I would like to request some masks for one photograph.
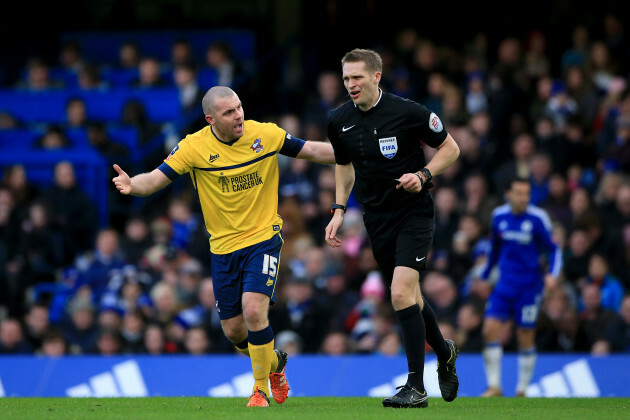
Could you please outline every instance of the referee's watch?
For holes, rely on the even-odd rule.
[[[425,167],[419,170],[419,172],[423,174],[425,178],[425,180],[422,184],[423,189],[427,189],[433,187],[433,185],[431,182],[433,176],[432,175],[430,171],[430,170]]]
[[[420,169],[419,173],[420,172],[424,175],[425,179],[425,183],[427,183],[431,181],[432,179],[432,175],[430,171],[426,167],[421,169]]]
[[[335,210],[340,209],[342,209],[344,213],[346,212],[347,208],[346,206],[334,203],[333,202],[331,209],[331,214],[335,215],[334,214]]]

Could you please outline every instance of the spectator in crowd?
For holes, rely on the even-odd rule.
[[[197,107],[201,101],[205,92],[201,88],[197,80],[197,71],[193,64],[187,62],[183,62],[176,65],[173,71],[173,76],[174,82],[179,94],[179,101],[181,105],[183,114],[182,117],[182,125],[186,126],[195,120],[199,118]]]
[[[62,238],[53,228],[51,224],[51,214],[45,202],[32,203],[29,209],[28,217],[21,225],[20,240],[18,244],[17,262],[20,267],[20,273],[21,277],[20,288],[24,291],[29,287],[41,282],[46,283],[51,283],[55,281],[56,269],[62,265]]]
[[[192,45],[189,40],[182,38],[178,38],[172,43],[170,52],[171,60],[171,65],[176,66],[184,64],[192,65],[194,62],[193,50]]]
[[[51,79],[50,74],[50,67],[41,57],[33,57],[26,63],[26,78],[17,83],[15,87],[18,89],[22,89],[34,92],[52,89],[58,89],[64,86],[60,81]]]
[[[570,283],[575,284],[582,278],[586,277],[588,273],[588,263],[591,252],[591,244],[590,239],[586,231],[582,229],[579,230],[575,229],[570,235],[567,248],[564,254],[564,274],[566,278]]]
[[[28,344],[23,335],[22,327],[17,319],[9,318],[0,321],[0,354],[26,354],[31,353],[33,349]]]
[[[61,128],[57,126],[50,126],[46,131],[43,136],[38,139],[33,145],[36,149],[47,151],[58,151],[63,149],[67,149],[71,147],[71,143],[66,136]]]
[[[42,197],[51,208],[50,220],[51,226],[63,236],[63,264],[71,264],[79,254],[90,250],[94,242],[97,220],[96,209],[90,198],[78,185],[74,165],[68,161],[63,161],[56,164],[54,172],[54,182],[52,186],[42,192]]]
[[[303,344],[303,352],[313,353],[318,351],[323,338],[328,329],[329,315],[319,301],[315,299],[315,291],[314,286],[306,276],[304,274],[291,276],[287,284],[285,284],[283,292],[286,298],[277,309],[283,314],[279,319],[284,319],[282,324],[277,323],[279,329],[290,329],[298,333]]]
[[[89,64],[82,67],[77,76],[78,84],[79,88],[84,91],[105,91],[109,86],[102,80],[100,68],[95,65]]]
[[[611,345],[611,350],[614,352],[619,352],[626,353],[630,352],[630,295],[628,295],[623,298],[619,312],[619,316],[617,320],[613,321],[606,332],[606,339]]]
[[[141,215],[134,215],[136,216],[129,217],[125,225],[124,235],[120,239],[120,248],[123,255],[125,255],[127,262],[134,265],[139,265],[146,250],[150,248],[153,244],[150,234],[149,227],[146,220]]]
[[[583,25],[576,25],[572,31],[572,45],[562,53],[561,62],[562,70],[565,71],[571,66],[584,67],[590,54],[589,47],[590,42],[589,37],[589,33],[587,27]]]
[[[79,73],[82,68],[86,65],[80,44],[75,41],[68,41],[61,44],[59,55],[59,63],[62,69],[69,71],[75,75]]]
[[[206,51],[206,65],[217,72],[218,76],[216,85],[223,86],[234,87],[234,82],[240,71],[240,69],[232,54],[231,48],[228,42],[220,40],[209,45]]]
[[[483,310],[478,303],[472,302],[468,302],[459,307],[457,315],[457,330],[455,334],[457,344],[462,352],[469,352],[480,353],[483,349],[482,323],[483,319]]]
[[[120,68],[125,69],[134,69],[138,67],[140,60],[140,49],[137,43],[130,41],[126,41],[121,44],[119,49],[118,58],[118,64]]]
[[[494,191],[500,192],[506,190],[506,185],[510,179],[517,177],[529,179],[530,175],[530,161],[535,151],[535,141],[531,134],[524,133],[515,138],[512,147],[513,157],[505,162],[495,169],[493,175]]]
[[[152,56],[146,56],[139,59],[138,70],[138,77],[132,83],[132,87],[139,88],[156,88],[169,86],[169,84],[162,75],[161,70],[160,63],[156,57]]]
[[[66,355],[68,351],[68,346],[63,334],[61,330],[57,328],[52,328],[47,331],[44,335],[42,341],[41,350],[41,354],[45,356],[52,357],[57,357]]]
[[[275,342],[278,347],[285,349],[285,350],[289,356],[294,356],[302,353],[302,343],[301,339],[299,335],[293,331],[289,330],[284,330],[279,332],[276,336]]]
[[[122,341],[122,348],[124,353],[132,353],[137,354],[143,352],[143,335],[146,325],[146,315],[139,309],[132,309],[125,312],[122,320],[122,324],[120,329],[120,333]]]
[[[620,310],[622,300],[625,291],[620,281],[610,273],[608,262],[603,254],[594,253],[589,260],[588,271],[588,275],[582,283],[582,289],[585,285],[594,284],[598,286],[600,290],[602,308],[615,312]],[[580,301],[582,307],[584,307],[584,302]]]
[[[48,305],[41,303],[38,303],[31,305],[24,319],[24,323],[25,327],[24,332],[25,338],[29,345],[34,350],[41,349],[46,334],[50,327]]]
[[[321,347],[321,353],[328,356],[341,356],[347,354],[352,353],[351,341],[346,333],[342,331],[329,331],[326,335],[323,340]]]
[[[125,264],[123,257],[120,253],[119,242],[119,233],[112,229],[103,229],[97,232],[95,253],[89,257],[78,265],[79,275],[77,283],[73,287],[80,295],[89,296],[93,303],[99,302],[109,282],[111,276],[118,270],[122,269]]]
[[[28,175],[25,166],[19,163],[13,165],[5,166],[3,174],[3,184],[11,190],[14,208],[20,223],[27,217],[29,207],[33,200],[39,197],[41,193],[41,187],[34,184],[28,179]]]
[[[164,354],[166,351],[166,343],[162,327],[158,324],[148,324],[144,331],[144,347],[147,354],[156,356]]]
[[[116,330],[105,329],[100,331],[96,344],[96,354],[103,356],[112,356],[116,355],[121,354],[122,346],[122,341],[120,335]]]
[[[69,319],[67,319],[62,326],[64,335],[69,347],[69,353],[74,354],[88,354],[95,350],[99,332],[95,320],[96,307],[90,300],[77,294],[68,305]]]
[[[194,355],[201,355],[209,353],[211,349],[212,344],[208,337],[206,332],[204,328],[198,327],[194,327],[186,331],[184,342],[184,348],[187,354]]]
[[[615,312],[605,309],[602,305],[602,297],[600,289],[597,285],[592,283],[587,285],[582,288],[581,297],[584,307],[580,314],[580,318],[583,323],[585,333],[589,341],[590,351],[593,351],[595,344],[599,341],[607,341],[606,333],[613,323],[617,322],[618,316]]]

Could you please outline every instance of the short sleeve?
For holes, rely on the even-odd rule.
[[[191,155],[190,150],[190,143],[184,139],[178,143],[164,160],[164,164],[168,165],[173,171],[179,175],[190,172],[193,166],[192,161],[190,158]],[[164,173],[171,178],[168,173]]]
[[[442,144],[448,134],[440,118],[433,112],[421,104],[414,103],[410,108],[410,118],[415,124],[418,129],[418,135],[421,141],[434,148],[435,148]]]
[[[328,137],[330,141],[333,148],[336,163],[340,165],[345,165],[351,163],[352,160],[338,135],[338,133],[334,126],[334,125],[331,119],[328,124]]]

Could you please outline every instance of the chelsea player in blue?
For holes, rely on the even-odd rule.
[[[561,249],[552,241],[552,226],[550,218],[543,209],[530,204],[531,185],[528,180],[518,178],[511,181],[506,192],[507,204],[498,207],[493,211],[490,228],[491,249],[486,266],[481,275],[483,280],[487,280],[493,267],[498,264],[498,280],[487,302],[483,330],[485,346],[483,352],[488,388],[482,396],[502,396],[501,375],[501,366],[503,351],[500,336],[505,323],[510,319],[515,320],[518,348],[518,375],[516,395],[523,396],[531,379],[536,361],[535,336],[539,310],[543,295],[543,288],[555,288],[562,265]],[[547,270],[542,270],[541,255],[547,255]]]

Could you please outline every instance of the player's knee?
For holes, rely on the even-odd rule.
[[[236,325],[223,325],[223,331],[225,335],[231,342],[236,344],[240,343],[247,338],[247,330],[244,326]]]
[[[483,324],[482,333],[483,337],[486,342],[493,342],[499,339],[500,328],[499,330],[500,325],[493,321],[487,321]]]
[[[243,315],[248,326],[249,325],[255,325],[260,323],[266,320],[266,315],[265,310],[258,305],[252,304],[254,305],[248,305],[243,308]]]
[[[411,295],[402,290],[392,290],[391,298],[392,304],[396,310],[400,310],[411,306],[416,303],[415,299],[415,295]]]

